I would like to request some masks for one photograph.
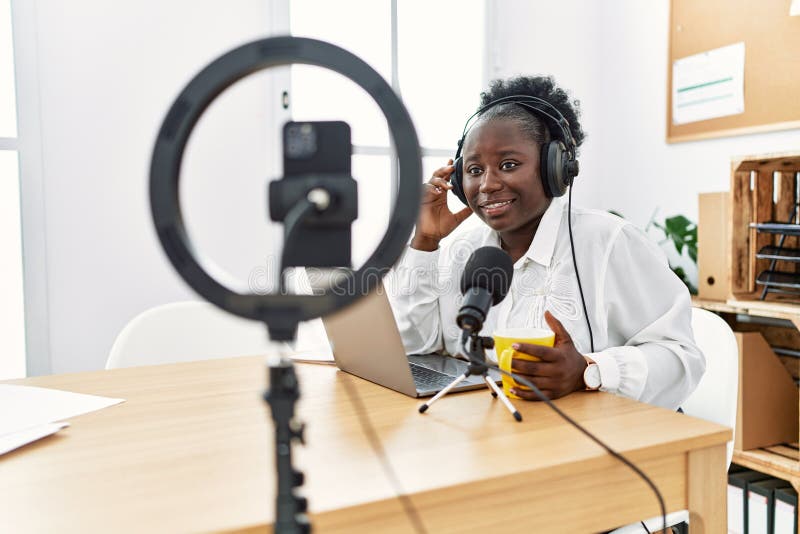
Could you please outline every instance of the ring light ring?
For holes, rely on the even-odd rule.
[[[322,316],[347,306],[377,286],[380,278],[376,273],[384,274],[402,254],[417,218],[421,191],[421,155],[417,136],[408,112],[392,88],[373,68],[350,52],[329,43],[312,39],[286,36],[266,38],[243,45],[226,53],[208,65],[191,80],[172,104],[158,132],[150,168],[150,204],[158,238],[172,264],[188,284],[199,294],[217,306],[239,316],[268,323],[277,322],[290,324]],[[248,292],[246,288],[229,288],[210,275],[204,267],[212,265],[196,252],[189,241],[179,203],[179,183],[182,159],[189,136],[199,119],[214,99],[240,79],[261,70],[296,63],[323,67],[341,74],[357,84],[375,100],[387,120],[400,163],[398,188],[387,229],[377,248],[362,267],[349,278],[347,291],[330,291],[320,295],[261,295]]]

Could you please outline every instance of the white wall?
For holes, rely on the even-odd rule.
[[[795,150],[800,146],[800,130],[672,144],[666,144],[666,119],[669,7],[669,0],[605,0],[601,2],[586,0],[563,0],[556,2],[514,0],[493,3],[495,10],[493,34],[497,37],[490,72],[496,77],[518,74],[549,74],[581,100],[584,111],[584,124],[588,137],[581,153],[581,173],[576,182],[575,199],[580,205],[619,211],[628,219],[641,226],[647,223],[655,208],[659,208],[658,219],[680,213],[696,221],[698,192],[728,190],[731,156]]]
[[[38,283],[46,297],[47,317],[35,317],[34,325],[49,325],[47,332],[29,332],[29,336],[49,337],[49,353],[29,354],[42,372],[65,372],[101,368],[117,332],[136,314],[159,303],[194,297],[165,259],[152,229],[147,198],[147,173],[154,136],[172,99],[195,72],[216,56],[233,46],[287,27],[283,1],[245,0],[229,5],[191,0],[123,2],[37,0],[30,21],[38,53],[40,160],[27,163],[27,169],[41,165],[41,209],[25,197],[41,227]],[[616,210],[643,226],[657,206],[661,216],[683,213],[696,220],[697,192],[727,189],[731,155],[798,149],[800,130],[669,145],[665,142],[668,0],[564,0],[557,2],[507,0],[490,3],[489,78],[518,74],[550,73],[582,101],[584,126],[589,135],[581,153],[581,172],[574,191],[577,204]],[[267,128],[277,111],[277,101],[263,97],[286,81],[278,74],[247,81],[216,102],[195,130],[185,162],[185,207],[190,231],[204,253],[208,253],[241,281],[268,261],[270,235],[263,203],[266,179],[277,174],[279,154]],[[14,0],[28,7],[32,0]],[[32,212],[22,214],[27,224]],[[241,198],[253,199],[243,207]]]
[[[509,0],[490,4],[494,11],[490,33],[492,40],[487,71],[492,79],[518,75],[552,75],[558,84],[569,92],[574,99],[580,100],[582,112],[581,124],[589,136],[580,151],[580,174],[576,179],[574,201],[584,205],[592,203],[600,190],[596,185],[601,181],[602,157],[599,131],[602,123],[603,111],[600,92],[602,72],[599,59],[600,26],[599,21],[601,3],[581,0],[564,0],[557,2]]]
[[[279,24],[268,0],[244,0],[231,4],[193,0],[124,2],[39,0],[33,25],[37,37],[41,119],[41,152],[44,213],[37,217],[46,237],[45,259],[49,319],[34,324],[49,324],[50,370],[56,373],[102,368],[116,333],[135,315],[153,305],[194,296],[169,265],[155,237],[150,218],[147,185],[150,157],[155,135],[169,105],[186,82],[209,61],[234,46],[267,35]],[[182,188],[189,226],[205,254],[224,259],[221,265],[241,279],[266,261],[269,231],[264,203],[266,180],[273,175],[274,152],[268,140],[272,100],[267,98],[275,79],[265,75],[235,87],[212,106],[195,131],[185,159],[185,184]],[[252,198],[252,205],[238,207],[233,199]],[[45,354],[29,354],[29,358],[47,361]],[[220,231],[222,221],[229,230]]]

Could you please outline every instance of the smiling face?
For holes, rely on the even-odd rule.
[[[540,176],[540,145],[522,131],[517,121],[507,118],[494,118],[476,124],[470,131],[464,143],[463,158],[463,188],[470,207],[486,224],[499,233],[501,237],[525,234],[532,239],[541,218],[552,200],[545,195]]]

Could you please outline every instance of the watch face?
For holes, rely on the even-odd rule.
[[[584,373],[584,381],[587,388],[594,389],[598,389],[601,385],[600,375],[599,368],[597,364],[590,364],[586,369]]]

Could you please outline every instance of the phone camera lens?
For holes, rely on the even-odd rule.
[[[314,125],[310,123],[296,123],[288,126],[286,130],[286,145],[285,152],[288,157],[294,159],[306,159],[311,157],[317,152],[317,134]]]

